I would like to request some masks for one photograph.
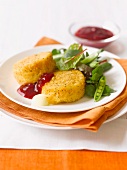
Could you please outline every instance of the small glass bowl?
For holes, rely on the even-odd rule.
[[[113,23],[112,21],[108,21],[102,22],[96,20],[94,21],[89,21],[79,22],[71,24],[69,28],[69,32],[75,40],[79,43],[83,45],[88,46],[99,48],[103,48],[110,44],[112,42],[118,39],[120,35],[120,28],[116,25],[118,24]],[[112,37],[101,40],[90,40],[83,38],[77,37],[79,36],[75,36],[76,31],[77,31],[81,28],[86,26],[90,26],[103,28],[108,30],[112,32],[113,34],[113,36]]]

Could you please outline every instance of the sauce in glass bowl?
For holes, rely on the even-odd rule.
[[[100,27],[90,26],[84,26],[86,27],[81,27],[80,29],[75,32],[75,36],[82,38],[83,38],[94,41],[107,39],[108,38],[112,37],[114,34],[110,31],[106,29]]]
[[[69,32],[70,34],[74,39],[77,42],[83,45],[88,46],[99,48],[103,48],[107,46],[111,43],[119,38],[120,34],[120,29],[118,25],[111,21],[107,21],[93,20],[86,20],[81,22],[81,21],[73,23],[69,26]]]

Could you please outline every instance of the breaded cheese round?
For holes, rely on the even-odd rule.
[[[78,100],[84,96],[85,90],[85,78],[83,74],[80,71],[76,70],[71,70],[69,71],[58,71],[54,72],[54,76],[51,80],[44,85],[42,89],[42,94],[45,94],[46,96],[47,102],[50,104],[67,103],[73,102]]]
[[[55,62],[52,57],[52,53],[50,52],[41,52],[41,53],[30,56],[27,57],[21,60],[14,64],[13,69],[14,76],[19,84],[24,85],[22,84],[35,83],[43,73],[49,73],[54,71],[55,69]]]

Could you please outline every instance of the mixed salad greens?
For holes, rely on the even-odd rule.
[[[83,73],[86,78],[85,95],[86,95],[92,98],[97,102],[98,101],[104,96],[108,96],[115,91],[106,84],[106,78],[104,75],[104,73],[112,68],[112,64],[110,63],[106,60],[102,60],[99,54],[103,52],[103,49],[101,49],[94,53],[90,54],[88,53],[87,49],[84,50],[81,44],[73,43],[75,44],[70,45],[67,49],[63,48],[59,49],[53,49],[52,51],[53,59],[55,60],[57,69],[62,70],[68,70],[75,69],[79,70]]]

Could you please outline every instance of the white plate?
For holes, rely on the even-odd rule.
[[[72,103],[70,104],[66,104],[43,107],[36,108],[36,107],[31,106],[31,100],[23,98],[23,97],[18,94],[16,90],[19,86],[14,77],[12,71],[12,67],[15,62],[23,58],[32,54],[35,54],[42,51],[49,51],[52,49],[57,48],[61,48],[64,46],[58,45],[49,45],[47,46],[42,46],[31,49],[18,54],[8,59],[1,64],[0,69],[0,89],[3,94],[8,98],[13,101],[21,105],[31,108],[39,110],[43,110],[55,112],[68,112],[84,110],[96,107],[106,103],[112,100],[118,96],[122,91],[125,86],[126,82],[126,76],[124,71],[120,65],[114,60],[112,58],[120,58],[115,55],[111,53],[107,52],[102,52],[102,57],[107,57],[111,58],[109,62],[113,64],[113,68],[105,74],[106,76],[108,86],[109,85],[114,89],[118,91],[114,93],[109,96],[104,98],[100,101],[99,102],[95,102],[91,99],[85,97],[77,102]],[[20,122],[31,126],[49,129],[53,129],[64,130],[72,129],[74,128],[66,127],[61,127],[49,126],[45,125],[29,120],[22,118],[19,117],[5,111],[3,111],[4,113],[15,120]],[[121,116],[126,113],[127,109],[127,104],[123,106],[123,108],[114,115],[108,119],[105,123],[113,120]],[[90,51],[88,52],[95,52],[97,49],[89,47],[86,48]]]
[[[103,98],[98,102],[94,102],[94,100],[85,96],[83,98],[76,102],[64,104],[55,105],[47,106],[42,106],[40,107],[31,105],[31,99],[28,99],[23,97],[17,93],[17,88],[18,90],[19,85],[13,76],[12,67],[14,64],[16,62],[27,56],[38,53],[44,51],[50,51],[55,48],[62,48],[66,46],[58,45],[49,45],[47,46],[43,46],[34,48],[20,53],[16,55],[15,55],[4,62],[3,63],[0,67],[0,88],[2,93],[8,98],[16,103],[17,103],[26,107],[38,110],[56,112],[74,112],[86,110],[94,108],[102,105],[107,103],[111,101],[115,98],[121,93],[125,86],[126,82],[126,77],[125,73],[123,69],[118,62],[111,58],[118,58],[118,57],[108,52],[104,52],[102,53],[102,57],[106,57],[108,56],[110,58],[109,61],[113,66],[113,68],[107,72],[105,74],[107,82],[108,85],[112,88],[116,90],[116,92],[111,94],[112,95]],[[91,53],[96,51],[98,49],[87,47],[88,51]]]

